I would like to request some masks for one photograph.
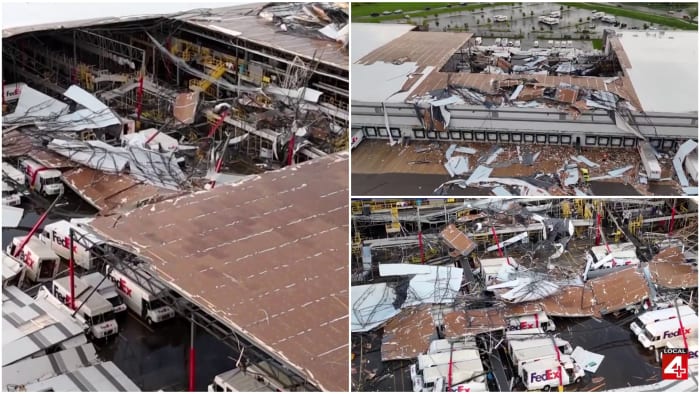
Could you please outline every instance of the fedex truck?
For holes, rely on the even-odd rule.
[[[695,315],[695,311],[687,305],[680,305],[676,311],[676,307],[672,307],[646,312],[639,315],[630,325],[631,330],[637,335],[641,334],[646,326],[658,322],[678,318],[678,315],[682,316],[689,315]]]
[[[35,282],[42,282],[52,280],[58,272],[59,266],[59,258],[51,249],[37,238],[34,235],[27,243],[18,256],[19,259],[25,266],[26,271],[25,278],[30,281]],[[9,255],[13,256],[23,241],[26,236],[13,237],[12,243],[8,245],[6,251]]]
[[[554,322],[549,319],[545,312],[539,311],[534,314],[514,317],[510,317],[507,321],[508,325],[507,330],[522,330],[536,328],[541,328],[545,331],[553,331],[557,329]]]
[[[46,225],[41,233],[39,237],[43,242],[50,246],[53,251],[59,256],[66,260],[70,260],[70,231],[72,227],[74,233],[73,244],[73,255],[75,264],[87,270],[92,270],[95,266],[95,253],[91,250],[91,246],[105,243],[102,239],[88,232],[77,225],[64,220]]]
[[[3,181],[2,184],[2,205],[9,206],[16,206],[21,204],[21,194],[16,190],[14,186]]]
[[[508,344],[508,348],[511,355],[515,354],[515,353],[524,349],[546,346],[552,346],[556,345],[560,352],[564,354],[570,354],[574,351],[569,342],[560,338],[542,337],[543,338],[519,340],[509,340]]]
[[[652,323],[645,326],[640,334],[637,335],[637,339],[646,349],[651,350],[664,347],[668,341],[677,337],[688,336],[697,336],[698,317],[696,313],[692,315],[686,315],[679,318],[670,319]],[[681,329],[681,322],[683,327]]]
[[[545,359],[556,359],[558,354],[560,357],[564,355],[555,348],[554,344],[550,342],[550,343],[539,346],[515,350],[510,357],[513,361],[513,364],[517,371],[518,376],[522,375],[523,366],[528,363]]]
[[[27,159],[20,162],[20,168],[26,177],[26,181],[30,188],[41,194],[48,196],[58,195],[64,191],[64,187],[61,180],[61,173],[59,170],[49,169],[31,160]]]
[[[520,377],[527,390],[537,390],[550,391],[551,389],[559,386],[559,378],[561,372],[561,383],[565,386],[574,383],[579,383],[585,375],[585,371],[579,366],[569,356],[562,356],[560,361],[556,359],[545,359],[528,363],[523,366]]]
[[[97,339],[102,339],[118,333],[118,326],[114,316],[113,308],[112,304],[102,297],[97,290],[93,292],[94,287],[86,283],[76,276],[74,279],[74,294],[75,298],[74,302],[75,306],[78,310],[76,317],[82,324],[88,335]],[[69,306],[71,294],[70,289],[70,277],[63,277],[54,280],[51,288],[51,292],[54,297],[64,305]]]
[[[169,291],[156,283],[150,284],[142,284],[138,281],[115,269],[110,270],[110,266],[105,264],[105,272],[110,280],[116,285],[117,293],[121,296],[128,308],[145,320],[150,325],[168,320],[175,316],[175,311],[170,307],[166,305],[158,297],[162,292]],[[151,287],[157,289],[155,294],[150,292]]]
[[[81,276],[80,279],[90,286],[98,288],[97,292],[109,302],[112,304],[114,314],[119,314],[126,311],[127,307],[118,293],[116,285],[110,280],[105,278],[103,274],[99,272],[92,272],[92,273]]]
[[[631,242],[626,243],[614,244],[607,245],[595,246],[590,249],[587,256],[586,267],[584,274],[584,280],[604,274],[606,270],[617,270],[625,267],[634,266],[641,264],[636,252],[636,247]]]

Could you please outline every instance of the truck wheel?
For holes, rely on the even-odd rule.
[[[582,380],[582,378],[581,377],[577,377],[574,382],[574,383],[578,383],[577,384],[581,382]]]
[[[552,389],[549,387],[551,386],[547,385],[543,387],[543,391],[548,392]]]
[[[149,326],[153,325],[153,321],[152,321],[151,317],[147,317],[147,323]]]

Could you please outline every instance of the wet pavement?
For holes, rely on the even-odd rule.
[[[421,195],[433,195],[434,190],[443,183],[452,179],[446,174],[421,174],[399,173],[369,174],[352,173],[353,194],[358,195],[370,196]],[[450,195],[459,196],[490,196],[490,189],[470,187],[463,189],[459,187],[455,187],[450,190]]]

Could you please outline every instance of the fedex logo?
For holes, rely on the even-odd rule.
[[[522,330],[527,329],[536,328],[536,325],[533,323],[529,323],[527,322],[523,321],[518,324],[509,326],[509,330]]]
[[[28,267],[32,268],[35,263],[35,261],[31,253],[32,252],[27,251],[27,252],[22,251],[20,254],[20,260],[24,262]]]
[[[670,338],[678,336],[684,334],[688,334],[692,331],[691,330],[690,328],[684,328],[683,331],[680,328],[676,331],[665,331],[663,335],[663,338]]]
[[[469,387],[462,385],[458,385],[458,386],[451,388],[451,390],[449,391],[456,392],[471,392],[470,387]]]
[[[52,233],[52,241],[58,245],[66,249],[70,249],[70,236],[60,236],[55,229]],[[73,241],[73,252],[76,253],[78,252],[77,247],[77,242]]]
[[[131,297],[132,290],[127,284],[126,280],[122,278],[121,279],[117,279],[117,278],[109,274],[108,278],[116,285],[118,289],[124,293],[129,297]]]
[[[689,351],[689,358],[694,359],[698,358],[698,351]]]
[[[558,370],[554,370],[548,369],[542,374],[538,374],[535,372],[532,373],[530,377],[530,382],[539,382],[548,381],[554,379],[559,378],[559,372]]]

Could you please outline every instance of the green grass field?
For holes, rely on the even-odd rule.
[[[600,11],[613,15],[627,17],[666,26],[677,28],[683,30],[697,30],[699,25],[682,20],[676,18],[649,14],[639,11],[620,8],[613,6],[596,3],[560,3],[562,4],[574,7]]]
[[[475,3],[477,4],[461,5],[458,3],[401,3],[352,3],[352,18],[353,22],[375,22],[398,19],[403,19],[405,14],[409,11],[420,11],[410,13],[410,17],[424,17],[444,13],[462,11],[470,11],[497,5],[505,5],[510,3],[485,4]],[[381,15],[385,11],[401,10],[403,11],[399,14]],[[371,16],[372,13],[381,14],[375,18]],[[446,9],[447,4],[452,6]],[[425,10],[425,8],[430,8],[430,10]]]

